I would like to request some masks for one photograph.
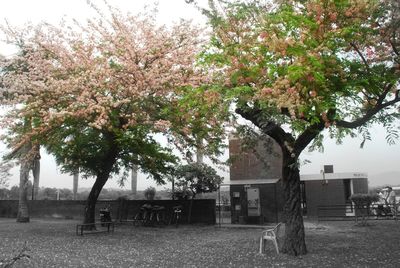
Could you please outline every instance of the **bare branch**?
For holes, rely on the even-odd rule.
[[[350,44],[355,50],[362,60],[364,64],[365,65],[368,72],[368,73],[370,72],[370,68],[369,65],[364,56],[358,48],[354,42],[350,42]]]
[[[390,101],[388,101],[384,103],[379,103],[378,101],[377,105],[368,110],[362,117],[350,122],[344,120],[340,120],[336,122],[337,127],[352,128],[357,128],[361,126],[370,120],[372,117],[385,108],[395,104],[400,101],[400,97],[396,93],[396,97]]]

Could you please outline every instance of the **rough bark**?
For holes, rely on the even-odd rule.
[[[88,197],[85,208],[84,217],[84,222],[82,222],[86,224],[89,223],[95,223],[95,208],[97,201],[99,195],[103,187],[107,181],[109,176],[109,172],[108,174],[103,174],[97,177],[95,182]],[[89,228],[87,229],[91,229],[93,228]]]
[[[103,170],[99,171],[97,175],[96,180],[89,194],[86,204],[84,214],[84,224],[91,223],[95,223],[95,208],[98,197],[100,193],[108,179],[110,175],[117,158],[118,153],[117,148],[112,141],[110,141],[111,145],[110,149],[107,155],[104,159],[100,160],[103,164]]]
[[[305,242],[305,237],[303,219],[301,210],[300,187],[300,178],[299,169],[297,165],[297,159],[290,156],[284,153],[283,157],[282,180],[284,192],[284,198],[285,202],[284,209],[284,213],[286,222],[285,231],[285,236],[281,251],[283,253],[296,256],[306,254],[307,250]]]
[[[27,201],[29,175],[30,167],[29,163],[27,161],[23,161],[22,160],[20,169],[19,198],[18,209],[17,218],[17,222],[29,222],[30,220]]]

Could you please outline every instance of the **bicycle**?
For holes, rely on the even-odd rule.
[[[164,206],[160,206],[156,205],[152,207],[152,208],[149,220],[149,225],[154,226],[162,226],[167,224],[167,222],[165,218],[165,208]]]
[[[152,206],[149,204],[145,204],[141,206],[139,211],[133,218],[133,224],[134,226],[138,226],[140,225],[145,226],[149,224],[150,220]]]
[[[165,207],[156,205],[152,206],[151,204],[144,204],[140,209],[140,211],[134,216],[133,221],[134,225],[137,226],[141,225],[144,226],[160,226],[168,224],[165,218]]]
[[[176,225],[174,226],[178,227],[179,223],[179,219],[181,218],[182,209],[182,205],[177,205],[179,206],[174,206],[173,208],[173,212],[169,222],[169,225],[174,224]]]

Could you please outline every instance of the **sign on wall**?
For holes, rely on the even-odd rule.
[[[260,216],[261,212],[260,206],[259,189],[257,188],[248,188],[247,191],[247,196],[248,212],[248,216]]]

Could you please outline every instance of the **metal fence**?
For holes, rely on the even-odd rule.
[[[376,220],[385,219],[397,219],[397,215],[399,215],[400,206],[384,205],[378,205],[376,204],[368,206],[355,206],[352,204],[348,204],[346,205],[319,206],[317,211],[318,220],[352,220],[356,217],[360,217],[363,216],[369,219],[378,219]]]

